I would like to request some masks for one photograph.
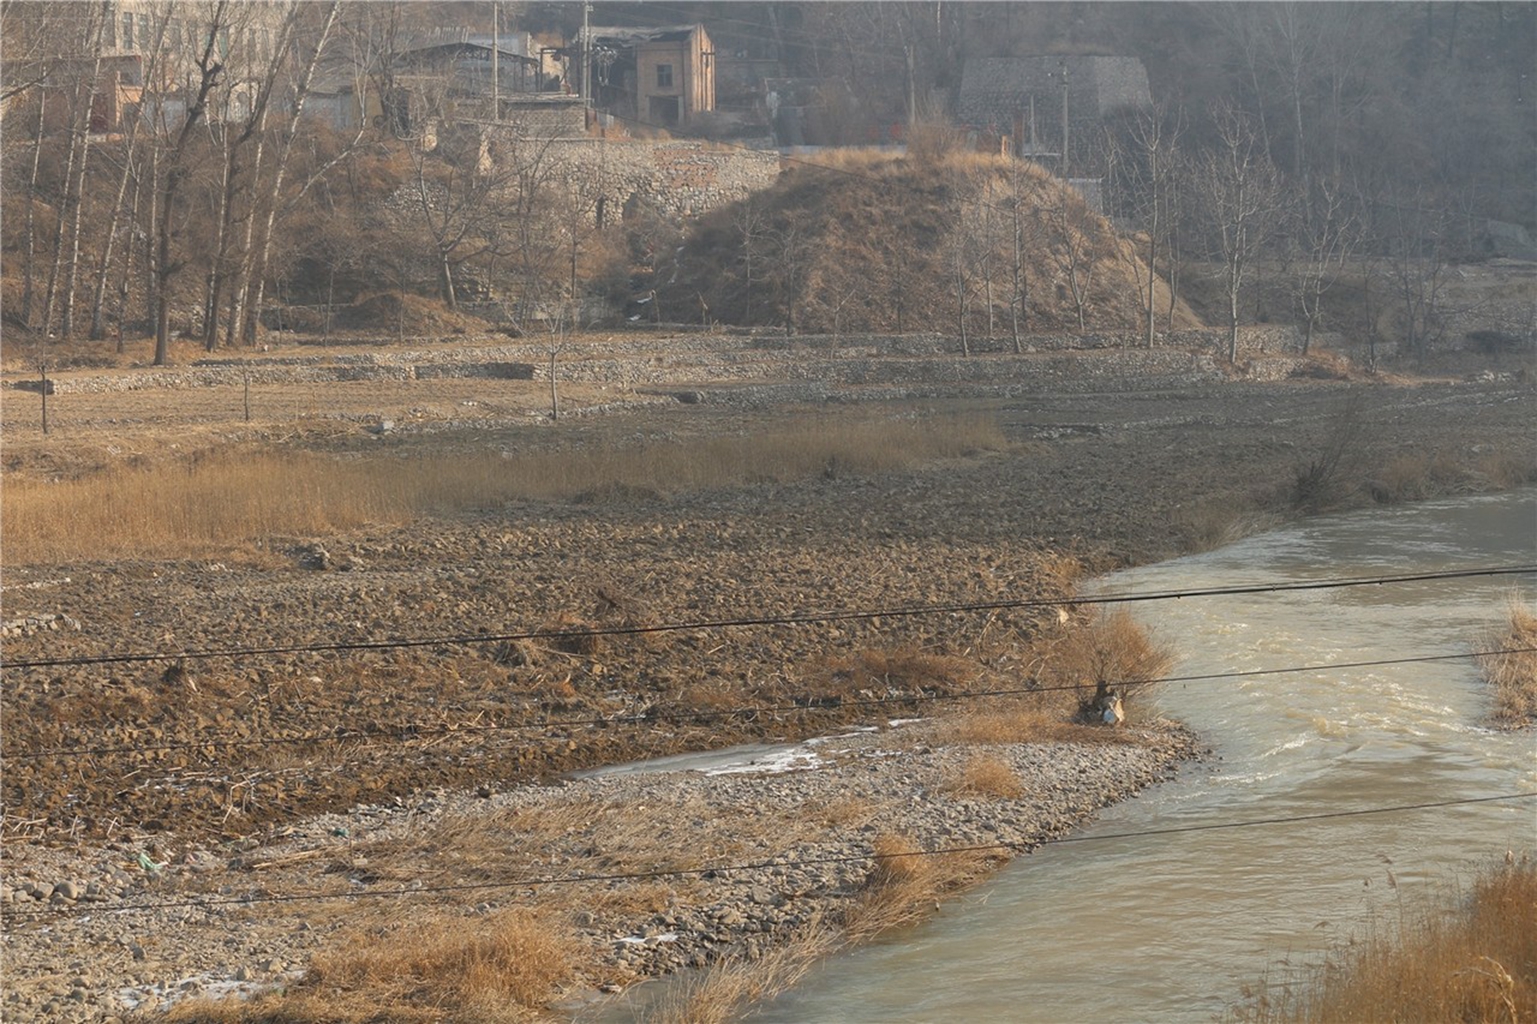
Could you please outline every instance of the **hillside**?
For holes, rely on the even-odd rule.
[[[673,261],[661,260],[656,269],[664,318],[782,326],[801,332],[880,331],[940,331],[959,335],[962,321],[971,335],[1010,336],[1017,310],[1021,332],[1079,328],[1091,330],[1134,330],[1144,321],[1145,266],[1105,219],[1092,211],[1076,191],[1028,165],[963,153],[938,158],[902,157],[871,151],[844,151],[832,163],[793,165],[771,188],[700,218]],[[1180,301],[1174,309],[1175,328],[1199,326],[1200,320]],[[1170,299],[1161,280],[1154,290],[1162,326]]]

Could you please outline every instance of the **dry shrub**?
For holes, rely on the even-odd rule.
[[[1264,983],[1249,993],[1250,1003],[1235,1015],[1241,1020],[1273,1024],[1348,1021],[1476,1021],[1517,1023],[1529,1019],[1537,998],[1537,867],[1526,859],[1485,871],[1476,881],[1471,896],[1453,916],[1429,907],[1407,909],[1399,926],[1338,951],[1323,965],[1310,969],[1304,984],[1283,986]]]
[[[1503,490],[1511,490],[1537,482],[1537,460],[1530,455],[1511,451],[1498,451],[1484,455],[1478,460],[1474,470],[1475,474],[1493,488]]]
[[[931,734],[934,742],[944,744],[1002,745],[1028,743],[1096,743],[1125,741],[1122,735],[1073,723],[1070,718],[1077,713],[1078,702],[1074,699],[1033,707],[1018,706],[991,710],[980,710],[947,718],[937,723]]]
[[[946,785],[948,791],[965,796],[985,797],[1009,800],[1017,799],[1024,794],[1024,787],[1017,773],[1007,764],[995,757],[984,755],[975,755],[966,762]]]
[[[1350,380],[1354,375],[1354,369],[1349,359],[1334,353],[1315,349],[1291,371],[1291,377],[1325,380]]]
[[[1305,512],[1321,512],[1344,505],[1359,488],[1359,471],[1366,432],[1365,401],[1360,392],[1351,392],[1324,426],[1318,448],[1304,461],[1299,460],[1295,466],[1288,496],[1290,507]]]
[[[1516,598],[1512,598],[1506,628],[1489,630],[1484,641],[1484,649],[1510,651],[1503,654],[1485,655],[1478,659],[1480,669],[1486,681],[1494,687],[1495,717],[1500,724],[1512,727],[1524,726],[1537,718],[1537,613],[1524,605]]]
[[[1430,497],[1469,490],[1469,474],[1451,457],[1443,453],[1399,456],[1388,461],[1367,483],[1367,489],[1377,503],[1389,504],[1426,499]]]
[[[847,912],[843,923],[846,936],[851,943],[858,943],[890,929],[916,923],[935,911],[941,896],[974,880],[984,869],[990,858],[978,851],[940,854],[927,853],[903,836],[887,835],[877,836],[872,845],[873,861],[860,896]]]
[[[1261,512],[1244,512],[1229,501],[1208,504],[1175,510],[1172,523],[1174,534],[1179,538],[1178,547],[1181,552],[1203,552],[1227,546],[1247,537],[1274,528],[1279,520],[1275,515]]]
[[[1082,710],[1099,707],[1111,689],[1117,690],[1127,700],[1166,675],[1174,659],[1172,650],[1154,638],[1125,608],[1118,607],[1110,611],[1102,611],[1087,623],[1070,632],[1051,652],[1039,676],[1046,685],[1076,688]]]
[[[169,1014],[170,1021],[331,1021],[335,1022],[472,1020],[490,1022],[541,1019],[541,1010],[584,969],[586,954],[560,923],[519,908],[473,919],[449,914],[424,920],[417,916],[392,928],[355,933],[337,947],[317,953],[306,976],[290,989],[241,1004],[188,1003]]]

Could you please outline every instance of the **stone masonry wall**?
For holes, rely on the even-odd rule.
[[[780,165],[778,152],[724,147],[701,141],[681,140],[656,141],[574,138],[553,140],[549,156],[567,167],[571,175],[602,182],[610,215],[615,217],[633,196],[669,216],[697,215],[715,207],[730,203],[771,185],[779,175]]]

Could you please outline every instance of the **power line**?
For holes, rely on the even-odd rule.
[[[493,882],[475,882],[386,890],[356,890],[283,893],[121,905],[79,904],[53,911],[16,911],[0,905],[0,915],[19,920],[37,919],[63,913],[133,913],[174,909],[204,909],[221,906],[244,906],[265,903],[393,898],[432,894],[622,881],[640,881],[664,878],[728,875],[734,872],[758,871],[780,867],[802,867],[988,852],[1028,852],[1041,846],[1174,835],[1198,832],[1305,823],[1337,819],[1537,798],[1537,791],[1499,795],[1242,820],[1231,822],[1213,822],[1130,831],[1049,837],[1034,841],[985,843],[890,854],[849,854],[803,859],[775,858],[759,862],[703,867],[522,878]]]
[[[331,742],[406,742],[453,735],[487,734],[533,730],[553,730],[665,722],[716,720],[741,716],[820,712],[894,705],[907,705],[1085,690],[1089,684],[1005,688],[946,694],[925,694],[828,702],[809,697],[787,703],[709,710],[649,711],[635,714],[538,722],[449,725],[427,728],[408,725],[391,732],[344,732],[339,728],[330,732],[224,741],[208,739],[137,745],[61,748],[0,756],[0,763],[135,753],[212,748],[231,750]],[[1154,683],[1188,683],[1249,678],[1261,676],[1424,663],[1537,652],[1537,647],[1520,647],[1437,655],[1428,655],[1364,661],[1319,664],[1107,682],[1109,689],[1120,689]]]
[[[1231,596],[1537,573],[1537,565],[1505,566],[1388,576],[1348,578],[1066,598],[1036,598],[777,615],[758,615],[645,625],[607,626],[573,629],[451,635],[382,640],[339,641],[321,644],[280,645],[23,660],[0,664],[0,671],[57,667],[137,663],[294,654],[407,649],[433,646],[464,645],[532,640],[566,640],[611,636],[636,636],[680,631],[745,627],[812,624],[957,613],[1127,603],[1214,596]]]

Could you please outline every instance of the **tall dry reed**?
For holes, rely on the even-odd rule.
[[[637,448],[552,453],[395,456],[343,460],[307,453],[265,451],[138,468],[121,468],[79,480],[54,483],[20,480],[8,482],[0,499],[0,535],[8,564],[62,562],[121,557],[183,557],[223,552],[264,537],[325,535],[370,523],[401,524],[416,517],[495,507],[519,500],[627,501],[666,494],[833,475],[890,472],[934,460],[1000,447],[1005,443],[994,421],[973,416],[907,420],[816,417],[770,433]]]

